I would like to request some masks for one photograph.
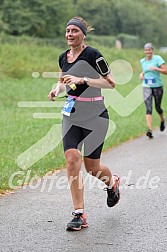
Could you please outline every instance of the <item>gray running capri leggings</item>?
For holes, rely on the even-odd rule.
[[[162,87],[152,88],[143,87],[143,95],[146,108],[146,114],[150,114],[151,116],[152,112],[152,102],[153,96],[155,101],[155,105],[156,111],[159,113],[157,114],[162,114],[163,112],[162,107],[161,109],[161,104],[163,93],[163,87],[161,86]]]

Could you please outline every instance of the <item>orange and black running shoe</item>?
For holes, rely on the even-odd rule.
[[[88,226],[88,224],[86,218],[86,214],[84,213],[77,213],[73,212],[72,214],[74,217],[71,222],[68,223],[67,226],[66,230],[69,231],[78,231],[82,229],[80,228],[87,228]]]
[[[107,191],[107,203],[108,207],[112,207],[116,205],[118,202],[120,198],[120,193],[119,189],[120,179],[118,176],[114,175],[113,177],[114,183],[113,187],[110,189],[108,188],[104,188],[105,191]]]

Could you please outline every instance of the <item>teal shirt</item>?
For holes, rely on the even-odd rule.
[[[150,60],[146,60],[146,58],[142,58],[140,61],[144,75],[143,83],[143,87],[147,87],[152,88],[159,87],[163,85],[160,72],[156,71],[149,70],[149,68],[152,66],[157,67],[159,68],[162,64],[166,63],[165,62],[161,56],[157,55],[153,55],[152,59]]]

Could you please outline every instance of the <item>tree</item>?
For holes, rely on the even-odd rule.
[[[12,1],[8,0],[3,0],[2,7],[2,20],[8,24],[8,28],[6,30],[9,34],[16,35],[28,34],[28,35],[40,37],[55,37],[60,34],[64,33],[64,27],[66,22],[71,15],[72,9],[72,5],[70,0],[61,0],[57,1],[53,0],[23,0],[25,1],[19,0]]]
[[[0,0],[0,28],[7,33],[10,34],[19,36],[24,34],[37,37],[43,37],[54,38],[58,36],[64,36],[66,22],[73,16],[81,16],[95,28],[94,35],[112,35],[116,36],[120,33],[134,35],[138,37],[143,44],[146,41],[152,41],[153,43],[162,45],[166,43],[167,39],[167,1],[163,0],[142,0],[138,1],[130,0],[92,0],[94,1],[86,0],[17,0],[13,1],[9,0]]]

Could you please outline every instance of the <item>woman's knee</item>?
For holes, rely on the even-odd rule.
[[[80,166],[82,161],[82,158],[79,150],[75,149],[70,149],[65,152],[66,162],[67,170],[69,171],[80,170]]]

